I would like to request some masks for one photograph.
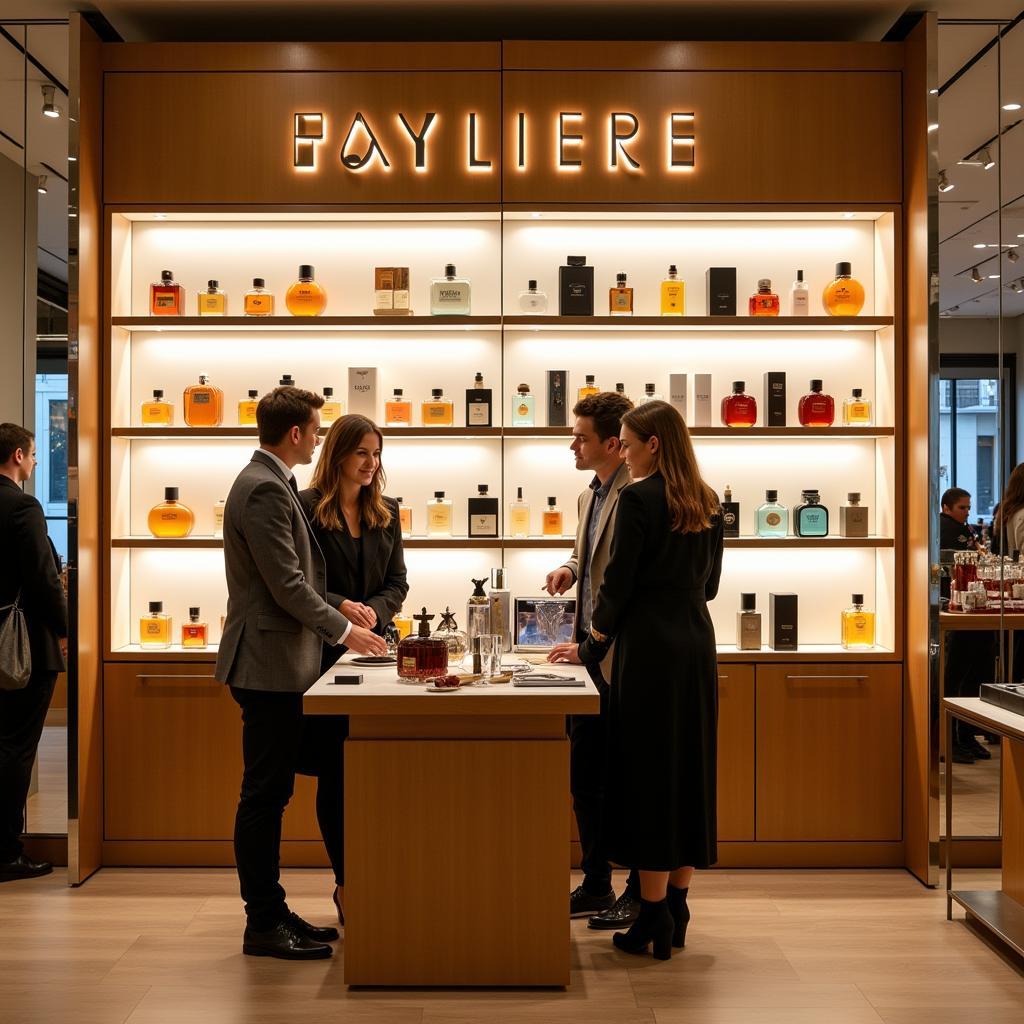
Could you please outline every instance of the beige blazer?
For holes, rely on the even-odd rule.
[[[580,565],[586,565],[589,557],[589,570],[587,582],[591,591],[592,602],[596,602],[597,594],[603,581],[604,573],[610,557],[610,550],[619,495],[623,488],[631,482],[626,464],[622,462],[616,473],[601,511],[593,554],[588,551],[588,528],[594,493],[589,486],[583,490],[578,499],[578,525],[572,557],[564,564],[573,572],[574,582],[579,580]],[[599,667],[606,682],[610,681],[614,650],[614,642]],[[578,625],[578,617],[582,607],[582,595],[577,593],[577,618],[574,624],[574,636]]]

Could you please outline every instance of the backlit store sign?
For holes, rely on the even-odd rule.
[[[316,172],[325,160],[324,152],[341,143],[336,155],[341,168],[350,172],[389,171],[395,161],[404,160],[418,173],[429,173],[430,145],[457,145],[462,149],[467,173],[494,174],[495,161],[490,151],[481,145],[482,121],[480,113],[468,112],[464,118],[444,118],[434,111],[412,119],[400,111],[395,116],[401,147],[381,142],[384,137],[381,124],[375,124],[361,112],[356,112],[342,134],[331,141],[327,116],[321,112],[305,112],[293,114],[293,164],[298,172]],[[634,151],[643,126],[639,117],[631,111],[611,111],[604,117],[588,119],[582,111],[558,111],[547,128],[525,112],[513,114],[515,144],[509,156],[515,171],[526,171],[530,166],[531,140],[536,132],[547,130],[554,132],[553,168],[560,172],[580,171],[584,166],[584,143],[592,134],[603,135],[604,166],[610,171],[643,172],[641,164]],[[691,112],[669,112],[654,130],[662,132],[665,170],[671,171],[692,171],[695,166],[695,114]]]

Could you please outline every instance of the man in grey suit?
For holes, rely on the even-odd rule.
[[[362,654],[386,654],[385,642],[366,628],[354,624],[327,603],[325,561],[299,501],[293,466],[310,463],[319,441],[321,396],[285,385],[262,397],[257,408],[260,447],[236,479],[226,501],[223,533],[228,592],[227,613],[216,666],[216,677],[230,686],[232,695],[242,710],[244,771],[234,833],[235,856],[247,918],[242,950],[245,954],[304,960],[328,957],[333,953],[327,942],[339,938],[335,928],[316,928],[288,909],[279,873],[279,852],[283,812],[292,794],[297,756],[305,744],[302,697],[320,675],[322,643],[342,644]]]

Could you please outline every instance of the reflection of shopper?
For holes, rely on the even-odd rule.
[[[1024,462],[1011,471],[1005,491],[993,517],[993,527],[992,531],[994,548],[1008,555],[1014,552],[1024,551]]]
[[[977,550],[977,538],[974,528],[967,522],[971,509],[971,494],[962,488],[954,487],[946,490],[941,497],[940,528],[940,549],[963,550]]]
[[[37,499],[23,492],[20,485],[30,478],[36,463],[33,433],[17,425],[3,422],[0,426],[0,535],[3,539],[3,554],[0,558],[0,609],[18,602],[23,609],[29,634],[32,668],[27,686],[16,690],[0,690],[0,881],[39,876],[53,871],[50,863],[36,862],[25,856],[20,838],[32,767],[58,673],[65,668],[61,639],[67,636],[67,604],[59,576],[59,559],[48,536],[43,511]],[[0,622],[10,613],[0,611]]]

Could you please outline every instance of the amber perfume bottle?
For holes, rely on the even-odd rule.
[[[209,280],[206,291],[200,292],[197,298],[198,316],[225,316],[227,312],[227,295],[220,289],[218,280]]]
[[[179,489],[175,487],[166,487],[164,501],[152,508],[148,516],[148,527],[152,536],[160,538],[185,538],[191,533],[195,520],[192,510],[179,501]]]
[[[578,389],[578,400],[580,401],[589,396],[598,394],[601,390],[596,383],[595,375],[588,373],[585,377],[585,384]]]
[[[421,679],[447,674],[449,649],[448,642],[443,639],[432,637],[429,623],[435,617],[428,614],[424,606],[422,612],[411,617],[419,623],[417,636],[404,638],[399,644],[397,650],[397,675],[402,678]]]
[[[238,402],[238,421],[239,425],[248,426],[253,426],[257,425],[257,410],[259,399],[259,394],[257,389],[249,389],[246,398],[242,399]]]
[[[179,316],[184,314],[185,304],[185,289],[174,281],[173,272],[164,269],[161,273],[161,281],[150,285],[150,307],[152,316]]]
[[[184,418],[187,425],[195,427],[208,427],[221,425],[223,414],[223,393],[220,388],[210,385],[207,375],[200,375],[198,385],[191,385],[185,389],[183,406],[184,410]]]
[[[249,316],[272,316],[274,312],[274,295],[267,290],[264,278],[253,278],[253,288],[244,295],[244,315]]]
[[[679,279],[676,265],[669,265],[667,277],[662,280],[660,287],[660,315],[665,316],[683,316],[685,312],[685,283]]]
[[[563,536],[563,518],[561,510],[557,507],[557,498],[550,495],[547,499],[547,507],[543,510],[542,517],[542,533],[546,536]]]
[[[609,315],[616,316],[633,316],[633,288],[627,285],[627,275],[623,271],[616,274],[616,285],[609,289]]]
[[[322,426],[329,426],[342,416],[342,404],[334,399],[334,389],[326,385],[323,390],[324,403],[320,410],[320,420]]]
[[[864,306],[865,296],[863,285],[852,277],[852,267],[850,262],[838,262],[836,266],[836,278],[823,289],[822,302],[827,314],[833,316],[857,316]]]
[[[875,647],[875,613],[864,609],[864,594],[854,593],[851,597],[851,606],[841,613],[842,646],[846,650],[861,650]]]
[[[403,389],[397,387],[393,392],[393,398],[385,402],[385,426],[410,426],[412,422],[412,403],[403,398]]]
[[[285,298],[286,306],[292,315],[302,317],[318,316],[323,313],[327,303],[327,295],[325,291],[314,279],[314,267],[310,265],[300,265],[298,273],[298,280],[287,290]]]
[[[723,425],[730,427],[751,427],[755,425],[757,420],[757,406],[755,398],[745,393],[745,381],[734,381],[732,385],[732,393],[722,399],[721,408],[721,417]]]
[[[811,379],[810,384],[810,392],[799,399],[798,416],[800,424],[805,427],[831,427],[835,417],[835,409],[833,397],[822,393],[823,383],[821,379]]]
[[[452,500],[445,499],[445,491],[434,491],[434,499],[427,503],[427,536],[452,536]]]
[[[208,645],[208,624],[200,619],[200,607],[194,606],[189,608],[189,622],[182,625],[181,630],[181,644],[183,648],[192,649],[205,649]]]
[[[143,402],[141,406],[141,423],[146,426],[169,426],[173,424],[174,416],[174,405],[164,400],[164,390],[154,388],[152,400]]]
[[[403,537],[411,536],[413,527],[412,512],[412,508],[404,503],[404,498],[400,496],[395,499],[398,505],[400,529]]]
[[[779,296],[771,290],[771,279],[759,279],[758,284],[758,291],[751,296],[748,303],[748,312],[750,316],[776,317],[780,315],[780,303]]]
[[[403,640],[411,635],[413,623],[412,617],[403,611],[405,610],[400,608],[391,621],[397,630],[399,639]]]
[[[528,537],[530,532],[530,505],[523,499],[523,487],[517,487],[517,496],[515,501],[510,503],[509,510],[509,534],[513,537]]]
[[[863,398],[863,392],[861,388],[854,388],[851,392],[851,397],[844,400],[843,405],[843,424],[851,426],[870,426],[872,422],[872,406],[870,401]]]
[[[450,399],[444,397],[442,388],[431,389],[431,399],[422,403],[421,408],[422,422],[424,426],[453,426],[453,404]]]
[[[140,618],[140,646],[146,649],[168,649],[171,645],[172,623],[171,617],[163,613],[163,603],[159,601],[152,601],[148,603],[149,613]]]

